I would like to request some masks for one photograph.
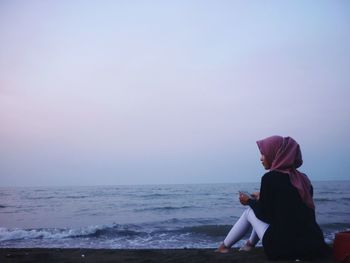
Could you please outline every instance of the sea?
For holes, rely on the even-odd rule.
[[[46,187],[14,187],[0,188],[0,248],[24,248],[29,247],[52,248],[109,248],[113,249],[186,248],[215,248],[220,244],[234,223],[245,209],[238,201],[238,191],[246,191],[251,192],[259,190],[259,183],[229,183],[221,184],[148,185],[126,186]],[[317,220],[323,231],[327,242],[332,242],[336,232],[350,229],[350,181],[324,181],[313,183]],[[234,246],[243,245],[241,241]]]

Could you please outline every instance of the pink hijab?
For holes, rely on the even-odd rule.
[[[271,166],[270,171],[278,171],[289,174],[289,177],[292,184],[298,191],[301,198],[307,206],[313,209],[315,208],[313,200],[310,191],[311,187],[311,183],[306,175],[298,171],[297,168],[301,166],[303,162],[300,147],[296,141],[290,137],[273,136],[257,141],[257,144],[262,155],[263,154]]]

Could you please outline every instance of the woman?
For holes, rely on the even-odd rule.
[[[290,137],[273,136],[256,142],[261,154],[261,159],[262,164],[268,172],[262,177],[259,198],[255,199],[245,194],[240,193],[239,201],[244,205],[250,206],[232,228],[224,241],[216,251],[226,253],[232,245],[238,241],[253,227],[253,231],[250,238],[244,247],[246,251],[257,242],[258,238],[262,240],[263,247],[266,254],[269,259],[311,259],[325,256],[329,254],[329,249],[324,241],[323,234],[315,219],[315,208],[313,200],[313,188],[307,176],[296,169],[302,165],[302,157],[300,148],[296,141]]]

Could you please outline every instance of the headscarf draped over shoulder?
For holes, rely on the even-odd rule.
[[[309,207],[313,209],[315,208],[313,200],[311,194],[311,185],[310,181],[306,175],[297,170],[303,163],[302,156],[299,144],[291,137],[272,136],[256,142],[260,151],[265,157],[271,166],[270,171],[278,171],[289,174],[289,177],[292,184],[298,191],[301,198],[305,204]]]

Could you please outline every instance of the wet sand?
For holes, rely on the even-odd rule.
[[[240,252],[236,249],[232,249],[230,253],[225,254],[215,253],[213,249],[144,249],[146,250],[139,249],[135,250],[121,249],[59,249],[29,248],[21,249],[3,248],[0,251],[0,263],[27,262],[37,262],[35,263],[48,262],[52,263],[59,262],[96,262],[100,263],[109,262],[141,262],[145,263],[154,262],[182,262],[186,263],[213,262],[272,262],[267,260],[262,248],[257,248],[249,252]],[[315,262],[334,262],[330,259],[312,261]],[[294,261],[272,261],[275,262],[296,262]]]

